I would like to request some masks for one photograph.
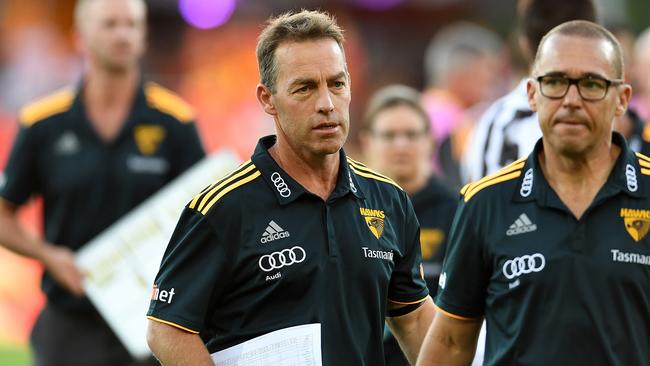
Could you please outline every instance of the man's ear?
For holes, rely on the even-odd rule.
[[[359,133],[359,139],[360,147],[364,155],[367,153],[367,150],[370,143],[371,135],[370,137],[370,132],[367,128],[363,128]]]
[[[632,94],[632,88],[629,84],[624,84],[619,86],[620,90],[621,88],[618,98],[618,102],[616,107],[615,116],[620,116],[624,115],[628,107]]]
[[[87,47],[83,38],[83,35],[81,30],[80,29],[80,25],[76,25],[73,34],[74,44],[76,51],[83,55],[87,55]]]
[[[262,84],[258,84],[256,90],[256,94],[258,101],[262,107],[265,112],[270,115],[274,116],[277,114],[277,110],[276,110],[272,100],[272,94],[268,87]]]
[[[537,107],[536,103],[535,98],[537,92],[535,82],[536,81],[531,78],[529,78],[527,82],[527,93],[529,105],[532,111],[537,112]]]

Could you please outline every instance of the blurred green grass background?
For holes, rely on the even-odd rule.
[[[4,344],[0,344],[0,365],[5,366],[29,366],[31,363],[30,353],[28,347],[15,346]]]

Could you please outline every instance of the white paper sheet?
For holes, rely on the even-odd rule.
[[[221,152],[205,158],[141,204],[78,251],[76,258],[77,265],[85,273],[84,288],[88,297],[130,353],[137,358],[144,358],[150,355],[146,340],[146,330],[147,320],[145,316],[149,305],[154,278],[158,270],[164,251],[183,208],[194,195],[232,170],[240,163],[232,152]]]
[[[257,337],[245,342],[215,353],[211,355],[216,366],[322,366],[321,347],[321,325],[318,323],[296,326],[282,329]]]

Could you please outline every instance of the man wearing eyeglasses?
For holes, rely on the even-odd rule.
[[[456,195],[440,178],[433,175],[430,161],[433,149],[433,143],[428,115],[420,103],[420,93],[414,89],[403,85],[391,85],[381,89],[374,94],[368,105],[361,137],[361,145],[365,161],[370,168],[388,176],[407,192],[413,204],[420,226],[420,237],[425,278],[430,289],[435,289],[440,272],[446,239],[457,204]]]
[[[496,172],[516,160],[529,154],[542,134],[538,122],[538,116],[529,108],[526,91],[527,78],[523,78],[511,92],[494,102],[483,114],[476,124],[470,144],[463,157],[461,175],[464,182],[470,182]],[[535,53],[543,36],[554,27],[564,22],[572,20],[581,20],[596,21],[597,17],[596,7],[593,0],[517,0],[517,29],[519,50],[527,64],[532,64]],[[631,149],[647,155],[650,155],[650,134],[644,132],[645,122],[634,110],[634,102],[625,115],[615,119],[614,129],[625,137]]]
[[[621,135],[613,131],[613,120],[626,112],[632,87],[622,82],[624,71],[620,45],[610,32],[589,21],[571,21],[554,28],[542,39],[526,89],[531,109],[537,113],[543,137],[538,141],[532,154],[477,182],[463,187],[461,200],[451,231],[436,302],[439,309],[425,340],[417,365],[467,365],[471,361],[481,320],[485,317],[487,324],[485,365],[645,365],[650,358],[650,244],[650,159],[631,150]]]
[[[410,198],[420,225],[420,240],[425,280],[429,289],[436,289],[441,268],[447,237],[457,202],[457,195],[439,178],[433,175],[431,164],[434,143],[430,130],[429,116],[421,104],[421,95],[417,90],[403,85],[389,85],[376,92],[369,101],[361,136],[361,144],[364,160],[370,168],[388,176],[407,192]],[[400,366],[409,364],[392,334],[386,328],[384,340],[385,360],[387,366]]]

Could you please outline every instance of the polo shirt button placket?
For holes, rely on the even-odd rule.
[[[325,228],[326,232],[328,248],[328,253],[330,258],[335,258],[339,256],[338,250],[338,246],[336,240],[336,236],[333,219],[330,206],[326,203],[324,203]]]

